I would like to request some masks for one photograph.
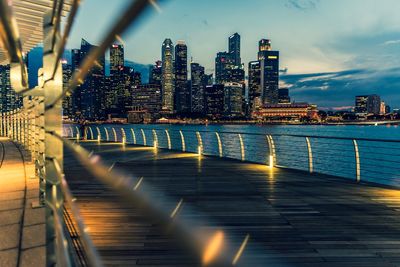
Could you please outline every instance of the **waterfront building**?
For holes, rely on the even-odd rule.
[[[104,119],[104,111],[101,104],[103,99],[105,95],[104,90],[105,66],[105,56],[103,55],[97,59],[98,64],[94,65],[81,86],[81,111],[84,119],[91,121],[99,120]],[[90,51],[97,47],[84,40],[83,38],[81,42],[80,57],[81,62],[88,55]]]
[[[22,97],[15,92],[11,87],[10,78],[10,65],[0,65],[0,112],[8,112],[21,107],[22,105]]]
[[[287,88],[279,88],[278,93],[279,103],[281,104],[285,104],[290,103],[289,89]]]
[[[174,47],[171,39],[166,38],[164,41],[162,47],[162,71],[161,82],[162,88],[161,86],[162,92],[162,110],[164,114],[174,114],[174,96],[175,92],[174,69],[173,61],[174,63]]]
[[[318,119],[318,110],[316,105],[305,103],[288,103],[286,104],[268,104],[264,106],[258,110],[253,112],[252,117],[259,120],[289,120],[312,119]]]
[[[72,111],[74,119],[77,119],[81,117],[81,107],[82,109],[81,100],[81,93],[82,95],[81,89],[79,84],[76,89],[77,90],[74,90],[71,96],[72,96]],[[80,49],[72,49],[71,52],[71,70],[72,74],[79,70],[79,67],[81,62],[80,53]]]
[[[119,44],[112,44],[110,48],[110,70],[111,86],[105,89],[108,91],[108,97],[112,98],[106,102],[111,102],[111,107],[118,111],[119,115],[122,115],[126,113],[125,107],[125,103],[127,102],[126,98],[124,76],[124,49],[123,45]]]
[[[72,96],[66,95],[63,99],[62,103],[63,111],[63,117],[68,118],[72,119],[74,117]],[[69,82],[72,76],[72,68],[70,64],[65,60],[62,60],[62,65],[63,85],[63,90],[67,90],[68,86],[69,86]]]
[[[155,65],[151,66],[149,70],[149,84],[158,84],[161,86],[162,67],[162,61],[159,60],[155,62]]]
[[[225,116],[230,117],[240,117],[244,115],[243,110],[243,85],[239,83],[225,83],[224,86],[224,112]]]
[[[234,66],[238,67],[239,69],[241,66],[240,45],[240,35],[237,33],[235,33],[229,37],[228,42],[229,40],[229,46],[228,44],[229,50],[229,54],[230,52],[231,56]]]
[[[368,113],[367,106],[368,99],[368,95],[360,95],[355,97],[355,110],[354,110],[356,114],[361,115],[365,115]]]
[[[222,117],[223,117],[224,111],[224,85],[220,84],[216,84],[212,85],[207,85],[205,88],[205,112],[207,117],[213,119],[218,119]]]
[[[191,67],[191,88],[190,92],[191,98],[191,113],[199,115],[204,114],[205,109],[204,107],[205,103],[204,99],[205,81],[204,67],[197,63],[192,62],[190,65]]]
[[[187,61],[187,47],[184,41],[178,41],[175,47],[175,68],[174,66],[175,72],[175,108],[178,113],[186,113],[190,112],[190,91],[187,85],[188,74]]]
[[[248,67],[248,94],[249,108],[250,112],[254,111],[261,107],[261,83],[260,62],[258,61],[250,61]]]
[[[260,63],[260,81],[262,104],[277,104],[279,101],[279,51],[273,51],[272,49],[270,40],[262,39],[259,43],[258,59]]]
[[[234,60],[232,56],[233,55],[228,52],[218,52],[215,61],[215,83],[219,84],[223,84],[231,81],[232,71],[235,67],[234,62]]]
[[[157,84],[141,84],[141,85],[133,87],[132,92],[132,106],[129,112],[132,116],[136,115],[141,114],[141,116],[147,113],[151,118],[155,119],[159,118],[161,109],[161,98],[162,100],[161,86]]]
[[[367,105],[367,109],[368,113],[376,115],[379,115],[381,111],[381,99],[379,95],[374,94],[368,96]]]

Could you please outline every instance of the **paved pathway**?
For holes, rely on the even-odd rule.
[[[44,213],[44,208],[32,209],[30,204],[34,201],[37,201],[38,193],[38,180],[30,178],[34,175],[33,164],[25,163],[21,154],[17,147],[7,138],[0,138],[0,267],[33,266],[45,266],[45,236]]]
[[[181,198],[184,205],[179,215],[214,221],[230,237],[235,236],[239,242],[234,243],[237,248],[248,233],[250,238],[242,259],[250,262],[249,266],[372,267],[400,266],[400,191],[367,184],[358,184],[352,181],[325,175],[312,175],[302,172],[279,169],[269,170],[267,166],[205,156],[200,161],[197,155],[166,150],[129,146],[122,152],[121,145],[106,144],[98,145],[92,142],[83,145],[101,155],[109,164],[116,163],[114,168],[120,168],[139,177],[159,191],[171,197],[171,210]],[[161,230],[158,222],[145,217],[142,207],[124,201],[119,195],[97,182],[67,155],[65,168],[68,180],[96,246],[108,266],[200,266],[199,260],[190,256],[173,238]],[[196,214],[185,212],[189,207],[196,210]],[[164,199],[160,192],[159,199]]]

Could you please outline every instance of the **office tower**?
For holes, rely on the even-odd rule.
[[[74,117],[73,108],[73,101],[72,96],[65,96],[62,103],[63,111],[63,117],[67,117],[72,119]],[[66,60],[62,60],[62,65],[63,85],[63,90],[65,90],[68,88],[70,79],[71,79],[72,73],[72,69],[71,67]]]
[[[207,85],[205,88],[205,110],[206,116],[213,119],[217,119],[223,117],[224,111],[224,85],[220,84],[215,84],[213,85]]]
[[[22,106],[22,97],[15,93],[15,91],[11,88],[10,77],[10,65],[0,65],[0,112],[7,112],[12,111]]]
[[[205,84],[204,67],[197,63],[192,62],[191,65],[191,112],[197,114],[204,114],[204,94]]]
[[[84,82],[81,86],[81,102],[82,114],[84,119],[92,121],[97,120],[104,119],[104,110],[101,109],[103,100],[105,96],[104,89],[105,67],[105,57],[103,54],[98,60],[87,76]],[[81,44],[80,55],[80,59],[82,63],[85,57],[91,50],[97,46],[92,45],[88,42],[82,38]]]
[[[155,65],[151,66],[149,70],[149,84],[158,84],[161,86],[162,67],[162,61],[159,60],[155,62]]]
[[[41,67],[42,69],[43,63],[43,47],[39,46],[30,50],[26,56],[27,62],[28,80],[30,89],[31,88],[33,88],[38,85],[38,72]]]
[[[205,77],[206,85],[213,85],[213,74],[205,74]]]
[[[232,69],[234,69],[235,65],[234,64],[234,60],[229,52],[218,52],[215,61],[215,75],[216,81],[214,81],[218,84],[223,84],[231,81]]]
[[[290,103],[289,89],[287,88],[279,88],[278,92],[279,98],[278,96],[279,100],[279,104],[286,104]]]
[[[144,84],[137,86],[133,87],[132,96],[132,110],[139,111],[143,111],[149,113],[153,117],[157,117],[161,110],[161,89],[160,85],[156,84]]]
[[[243,88],[242,84],[238,83],[228,83],[224,84],[224,112],[226,116],[231,117],[238,117],[243,116],[243,91],[242,93]]]
[[[186,113],[190,112],[190,91],[187,86],[187,47],[184,41],[178,41],[175,47],[175,95],[176,99],[175,104],[175,108],[178,113]]]
[[[262,104],[277,104],[279,100],[279,91],[278,93],[279,85],[279,51],[272,51],[271,45],[270,41],[266,39],[262,39],[259,43],[258,59],[260,62],[260,78],[261,92]]]
[[[366,114],[368,113],[367,106],[368,99],[368,95],[360,95],[355,97],[355,113],[360,114],[358,115]]]
[[[162,45],[162,74],[161,78],[162,98],[162,110],[164,114],[174,114],[174,95],[175,91],[174,76],[174,68],[173,64],[174,60],[174,47],[172,41],[169,39],[165,39]]]
[[[261,75],[260,62],[258,61],[250,61],[248,67],[248,94],[249,108],[250,112],[254,111],[260,108],[262,103],[261,98]]]
[[[380,96],[374,94],[368,96],[367,105],[367,112],[376,115],[380,114],[381,102]]]
[[[123,116],[126,112],[125,107],[126,102],[127,102],[125,90],[124,71],[124,49],[123,45],[119,44],[112,44],[110,48],[110,69],[111,87],[106,89],[108,92],[108,97],[111,97],[111,107],[118,109],[119,116]]]
[[[241,66],[240,47],[240,35],[237,33],[235,33],[229,37],[229,52],[233,61],[233,63],[236,67],[240,67]]]
[[[76,119],[80,117],[81,117],[81,112],[82,108],[81,101],[81,94],[82,94],[80,85],[76,89],[72,94],[72,116]],[[81,64],[80,53],[80,49],[72,49],[71,52],[71,69],[72,75],[77,71],[79,70],[80,62]]]

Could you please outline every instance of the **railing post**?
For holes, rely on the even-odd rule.
[[[203,145],[202,138],[200,132],[197,131],[196,134],[198,142],[198,155],[202,155],[203,153]]]
[[[310,174],[311,173],[313,173],[313,159],[311,143],[309,137],[304,138],[306,139],[307,146],[308,152],[308,163],[310,164],[308,164]]]
[[[126,136],[125,131],[122,127],[121,129],[122,137],[122,144],[125,145],[126,143]]]
[[[109,136],[108,129],[105,127],[104,127],[106,135],[106,141],[109,141]]]
[[[245,151],[243,139],[241,134],[238,134],[240,144],[241,154],[241,160],[244,161],[245,161]]]
[[[184,153],[186,149],[184,136],[182,131],[180,130],[179,132],[181,137],[182,150]]]
[[[80,134],[81,136],[80,130],[78,126],[75,126],[76,132],[77,132],[76,135],[76,140],[79,141],[80,139]]]
[[[218,132],[215,132],[217,140],[218,146],[219,156],[222,157],[223,157],[223,151],[222,142],[220,136]]]
[[[134,144],[136,145],[137,143],[135,131],[134,132],[133,128],[131,128],[131,133]]]
[[[360,182],[361,178],[361,167],[360,162],[359,149],[358,144],[356,139],[353,139],[353,143],[355,155],[355,159],[356,175],[356,181],[359,182]]]
[[[114,142],[118,143],[116,142],[118,142],[117,137],[116,131],[114,127],[112,127],[112,129],[114,137]]]
[[[96,126],[97,134],[97,140],[99,144],[101,141],[101,134],[100,130],[98,126]]]
[[[62,101],[54,102],[62,93],[63,88],[62,67],[53,48],[58,48],[59,44],[59,37],[56,37],[54,47],[53,44],[53,35],[55,35],[52,18],[52,12],[48,11],[44,16],[43,21],[43,68],[44,90],[45,112],[44,110],[45,124],[45,156],[46,202],[46,265],[51,266],[58,265],[57,258],[57,249],[54,216],[63,217],[63,198],[59,178],[60,176],[54,163],[55,160],[59,165],[60,171],[63,172],[63,142],[53,134],[62,135]],[[56,71],[52,80],[53,70],[56,65]]]
[[[157,131],[153,129],[152,131],[153,135],[153,144],[154,148],[157,148],[158,146],[158,137],[156,132]]]
[[[272,135],[267,135],[267,139],[269,147],[269,167],[272,168],[275,166],[276,162],[276,157],[275,144]]]
[[[94,140],[94,134],[91,126],[88,126],[90,134],[91,134],[91,136],[90,140]]]
[[[146,138],[145,134],[143,129],[141,129],[142,136],[143,140],[143,145],[146,146],[147,145]]]
[[[171,145],[171,141],[170,136],[168,130],[169,129],[165,129],[166,137],[167,137],[168,149],[170,149],[171,151],[172,146]]]

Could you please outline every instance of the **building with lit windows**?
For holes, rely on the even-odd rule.
[[[22,97],[15,93],[15,91],[11,88],[10,77],[10,65],[0,65],[0,111],[3,112],[8,112],[21,107],[22,105]]]
[[[204,108],[205,103],[204,96],[204,92],[206,84],[206,81],[204,71],[204,67],[197,63],[192,62],[190,65],[191,67],[191,113],[199,115],[204,114],[205,109]]]
[[[258,110],[252,113],[252,117],[259,120],[290,120],[313,119],[318,119],[318,110],[316,105],[305,103],[289,103],[287,104],[269,104],[265,105]]]
[[[244,115],[243,106],[243,85],[239,83],[225,83],[224,86],[224,112],[225,116],[233,118],[234,117],[240,117]]]
[[[175,68],[174,66],[175,74],[175,108],[178,113],[186,113],[190,112],[190,91],[187,85],[188,72],[187,61],[187,47],[184,41],[178,41],[175,47]]]
[[[174,47],[171,39],[165,39],[162,45],[162,74],[161,78],[162,106],[162,112],[167,115],[174,113],[174,97],[175,91],[174,56]]]
[[[236,67],[240,67],[241,65],[241,58],[240,53],[241,49],[240,48],[240,35],[237,33],[235,33],[228,38],[229,45],[228,43],[229,51],[229,52],[233,61],[233,63]]]
[[[215,84],[213,85],[207,85],[205,88],[205,112],[207,117],[213,119],[218,119],[224,116],[224,85],[219,84]]]
[[[273,51],[272,49],[270,40],[262,39],[259,43],[258,59],[260,63],[260,81],[262,104],[277,104],[279,101],[279,51]]]

